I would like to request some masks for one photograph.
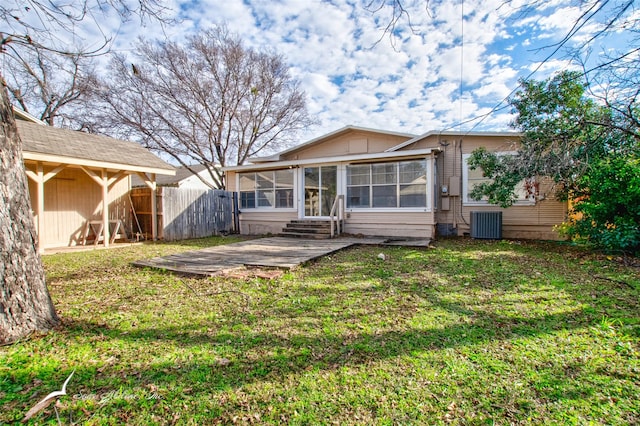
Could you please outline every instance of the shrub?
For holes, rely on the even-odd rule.
[[[581,191],[573,209],[574,217],[561,227],[564,232],[575,240],[586,242],[607,250],[620,250],[628,252],[640,252],[640,159],[634,156],[610,156],[593,164],[589,171],[580,179],[579,184]]]

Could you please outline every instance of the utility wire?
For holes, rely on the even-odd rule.
[[[601,3],[595,3],[578,18],[572,27],[559,42],[547,47],[555,46],[555,49],[548,55],[522,80],[527,81],[533,77],[540,69],[544,65],[552,59],[560,49],[564,47],[575,34],[580,30],[597,14],[610,2],[607,0]],[[496,112],[510,107],[508,105],[504,105],[520,87],[517,86],[506,96],[495,105],[491,110],[484,114],[462,121],[462,115],[459,123],[455,123],[441,130],[444,131],[458,127],[471,122],[478,121],[463,135],[466,136],[479,126],[486,118],[492,115]],[[602,67],[598,66],[587,72],[589,72]],[[461,93],[462,91],[462,71],[461,73]],[[607,27],[611,26],[613,22],[610,22]],[[617,14],[616,19],[620,17],[620,14]],[[461,70],[463,66],[461,62]],[[462,99],[460,101],[462,105]]]

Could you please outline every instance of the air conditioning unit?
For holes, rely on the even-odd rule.
[[[472,238],[481,239],[502,239],[502,212],[488,211],[471,211],[470,232]]]

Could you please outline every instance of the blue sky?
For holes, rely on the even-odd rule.
[[[310,129],[304,140],[350,125],[418,134],[433,130],[508,130],[511,116],[505,102],[523,76],[541,79],[571,66],[560,51],[542,65],[553,50],[551,46],[568,33],[582,11],[567,0],[551,0],[547,2],[490,0],[417,1],[405,0],[413,25],[410,29],[406,20],[400,21],[392,38],[382,32],[389,21],[390,7],[373,13],[365,7],[371,0],[196,0],[186,1],[173,0],[166,3],[180,22],[163,30],[155,24],[142,28],[137,20],[122,25],[115,19],[102,21],[101,32],[117,34],[114,45],[118,52],[127,52],[139,35],[160,38],[164,34],[176,41],[200,29],[225,23],[231,31],[240,35],[248,46],[258,49],[271,49],[287,58],[292,76],[300,81],[307,95],[309,112],[320,120],[320,125]],[[591,45],[594,55],[622,41],[621,35]],[[578,44],[597,27],[596,20],[582,28],[572,39]],[[540,4],[525,11],[520,4]],[[638,16],[638,11],[630,10],[630,14]]]

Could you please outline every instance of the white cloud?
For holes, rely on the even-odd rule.
[[[506,2],[502,0],[465,0],[464,5],[460,2],[409,2],[413,34],[406,21],[399,22],[393,44],[382,32],[388,23],[390,7],[375,14],[365,8],[369,0],[276,0],[272,1],[256,0],[173,0],[171,6],[183,20],[174,26],[162,28],[156,23],[143,28],[134,21],[121,26],[114,15],[100,23],[104,33],[118,33],[117,50],[126,51],[139,35],[151,38],[168,37],[176,42],[204,28],[225,23],[231,31],[240,35],[248,46],[258,49],[270,49],[283,55],[291,66],[291,75],[301,82],[301,88],[307,93],[310,112],[322,120],[322,125],[309,131],[314,136],[351,124],[417,133],[448,127],[488,112],[505,98],[515,86],[518,78],[529,74],[548,53],[532,49],[564,35],[579,12],[576,8],[566,7],[562,0],[540,3],[526,15],[521,15],[522,7],[531,4],[525,0]],[[481,128],[494,126],[494,130],[505,130],[510,118],[508,112],[494,112],[482,121]],[[555,70],[567,68],[566,61],[552,60],[540,68],[540,78]],[[95,27],[86,30],[89,38],[98,38],[100,34]]]

